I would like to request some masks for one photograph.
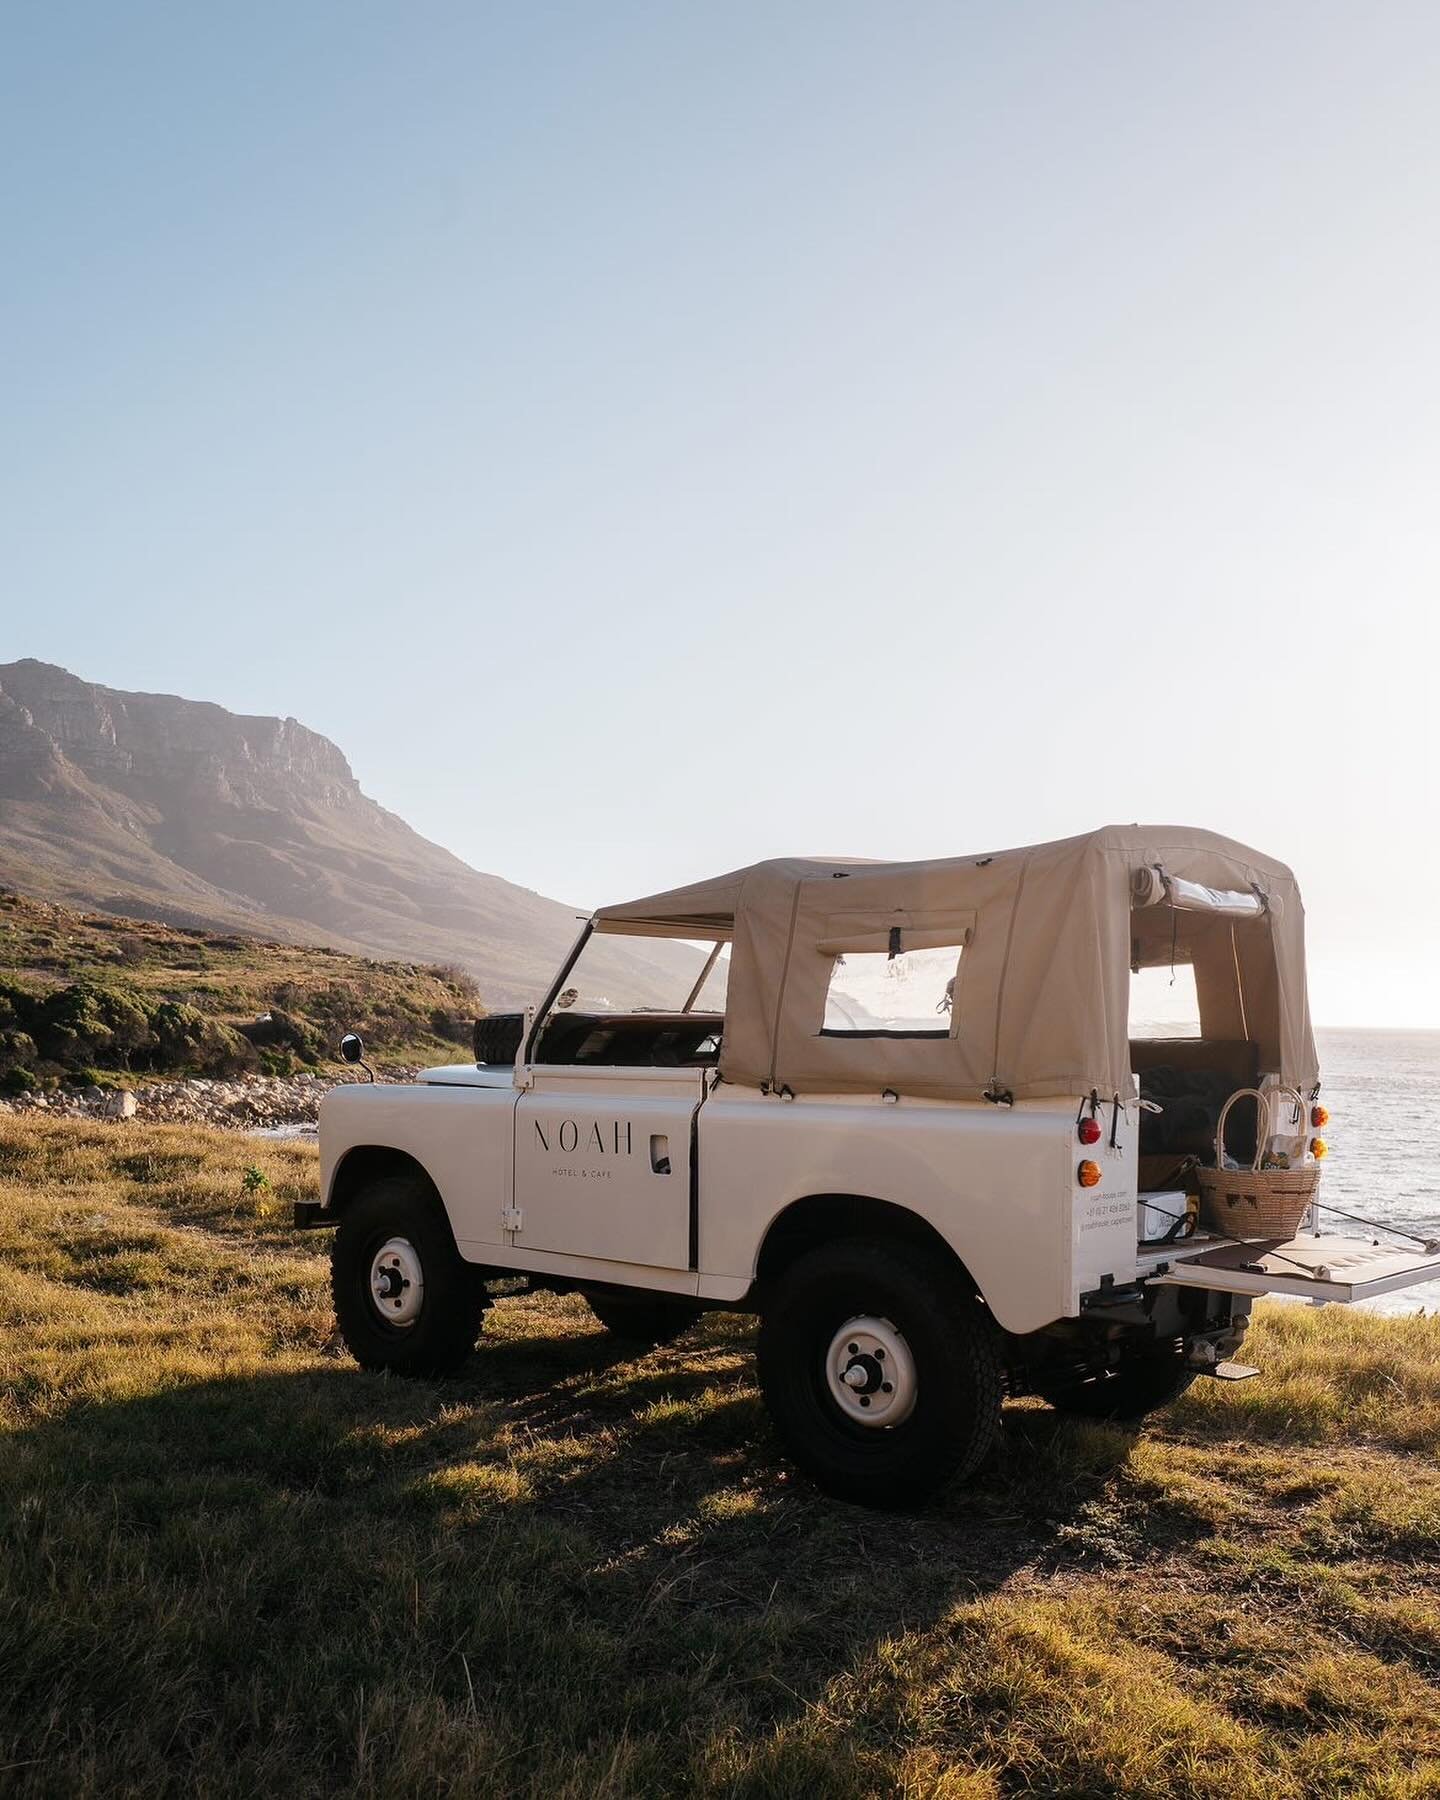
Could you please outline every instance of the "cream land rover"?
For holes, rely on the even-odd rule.
[[[1352,1240],[1196,1230],[1187,1191],[1214,1144],[1219,1107],[1241,1088],[1285,1097],[1265,1153],[1300,1170],[1314,1158],[1319,1080],[1306,996],[1302,904],[1289,869],[1238,844],[1193,828],[1114,827],[1058,843],[923,863],[780,859],[595,913],[537,1010],[478,1021],[475,1063],[431,1069],[414,1085],[344,1085],[321,1108],[322,1197],[299,1208],[299,1224],[334,1226],[333,1295],[344,1341],[364,1367],[432,1377],[457,1369],[473,1350],[496,1284],[581,1293],[609,1330],[642,1346],[672,1339],[709,1308],[758,1313],[758,1374],[787,1452],[825,1489],[865,1503],[902,1504],[978,1467],[997,1435],[1005,1395],[1038,1394],[1061,1411],[1132,1419],[1168,1402],[1197,1376],[1253,1375],[1235,1361],[1253,1295],[1278,1291],[1347,1302],[1440,1275],[1440,1258]],[[685,968],[669,1011],[636,1005],[590,980],[586,951],[604,933],[671,941],[655,969]],[[1127,1035],[1131,971],[1175,962],[1193,966],[1201,1036],[1147,1041]],[[1242,1108],[1225,1145],[1259,1164],[1258,1125],[1241,1144]]]

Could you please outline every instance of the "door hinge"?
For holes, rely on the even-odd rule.
[[[501,1230],[506,1231],[517,1232],[522,1229],[523,1212],[518,1207],[510,1206],[502,1209],[500,1217],[501,1221]]]

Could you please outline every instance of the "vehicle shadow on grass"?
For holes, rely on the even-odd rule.
[[[17,1763],[36,1751],[36,1720],[45,1720],[44,1763],[69,1753],[89,1768],[155,1766],[154,1780],[222,1752],[273,1791],[331,1791],[355,1778],[356,1745],[434,1713],[433,1733],[483,1726],[521,1788],[610,1744],[638,1756],[679,1757],[665,1791],[703,1790],[714,1749],[807,1719],[882,1645],[940,1622],[957,1604],[1104,1559],[1132,1439],[1111,1427],[1072,1427],[1039,1409],[1012,1408],[1001,1450],[980,1477],[911,1514],[878,1514],[828,1499],[785,1468],[755,1390],[746,1322],[712,1317],[675,1345],[643,1356],[588,1327],[577,1309],[574,1335],[556,1333],[536,1314],[498,1320],[461,1376],[446,1382],[409,1382],[336,1363],[293,1372],[227,1377],[76,1407],[62,1418],[11,1433],[0,1489],[11,1544],[0,1586],[24,1658],[7,1659],[4,1753]],[[277,1742],[286,1747],[282,1772],[266,1761]],[[638,1775],[636,1791],[657,1791],[658,1777]],[[1145,1554],[1143,1529],[1126,1553]]]

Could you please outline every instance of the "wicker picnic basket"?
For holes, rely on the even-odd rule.
[[[1317,1162],[1286,1168],[1262,1168],[1266,1144],[1273,1132],[1272,1099],[1256,1089],[1244,1088],[1231,1095],[1221,1111],[1216,1132],[1216,1166],[1199,1168],[1201,1222],[1228,1237],[1289,1239],[1294,1236],[1317,1191],[1321,1172]],[[1248,1096],[1256,1101],[1256,1144],[1253,1165],[1248,1169],[1224,1169],[1224,1134],[1227,1117],[1235,1102]],[[1285,1090],[1275,1092],[1287,1100],[1299,1100],[1298,1094]]]

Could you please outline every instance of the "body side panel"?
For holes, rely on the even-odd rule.
[[[723,1083],[699,1112],[700,1262],[703,1283],[753,1279],[759,1249],[774,1218],[796,1200],[828,1193],[865,1196],[903,1207],[931,1224],[963,1261],[999,1323],[1011,1332],[1026,1333],[1077,1311],[1080,1285],[1098,1285],[1102,1273],[1122,1282],[1134,1278],[1134,1173],[1130,1158],[1128,1218],[1118,1221],[1114,1208],[1126,1181],[1121,1154],[1104,1147],[1106,1209],[1095,1232],[1081,1232],[1097,1192],[1077,1187],[1076,1100],[1027,1102],[1008,1109],[964,1102],[888,1101],[879,1096],[806,1096],[791,1100]]]
[[[735,1302],[750,1289],[766,1232],[785,1207],[811,1194],[857,1194],[906,1208],[933,1226],[965,1264],[1000,1325],[1020,1334],[1078,1312],[1079,1294],[1099,1286],[1106,1275],[1122,1285],[1135,1276],[1133,1128],[1122,1112],[1114,1151],[1106,1141],[1089,1152],[1105,1169],[1101,1186],[1085,1191],[1076,1184],[1075,1101],[1021,1103],[1015,1107],[860,1096],[806,1097],[790,1100],[721,1083],[698,1110],[699,1271],[628,1259],[624,1261],[519,1243],[502,1225],[502,1210],[527,1198],[514,1192],[517,1088],[467,1085],[353,1085],[331,1091],[321,1110],[322,1195],[328,1199],[344,1153],[359,1145],[404,1151],[425,1169],[442,1197],[461,1252],[472,1261],[581,1281],[593,1280]],[[629,1070],[622,1080],[594,1083],[596,1099],[651,1086]],[[652,1085],[667,1096],[681,1084],[661,1074]]]
[[[320,1108],[321,1196],[328,1206],[336,1172],[346,1152],[358,1146],[382,1146],[406,1153],[425,1169],[443,1200],[458,1244],[467,1256],[473,1247],[488,1249],[509,1242],[501,1226],[501,1209],[509,1206],[513,1184],[514,1112],[518,1094],[515,1088],[442,1085],[358,1084],[333,1089]]]
[[[443,1085],[356,1084],[333,1090],[322,1103],[320,1119],[321,1194],[328,1206],[336,1172],[348,1151],[360,1146],[377,1146],[406,1153],[428,1173],[444,1204],[461,1253],[468,1260],[499,1268],[689,1295],[698,1293],[698,1278],[695,1272],[515,1246],[512,1232],[502,1229],[501,1212],[511,1204],[514,1181],[514,1117],[521,1090],[510,1087]],[[710,1299],[737,1299],[745,1292],[748,1281],[713,1284],[705,1291]]]
[[[693,1120],[705,1092],[700,1069],[617,1069],[600,1066],[536,1067],[516,1110],[515,1201],[519,1222],[514,1242],[518,1250],[689,1272],[691,1203],[690,1150]]]

